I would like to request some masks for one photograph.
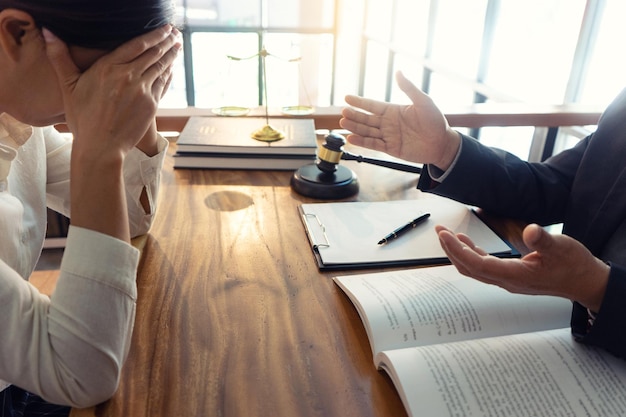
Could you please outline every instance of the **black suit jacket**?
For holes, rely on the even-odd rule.
[[[474,139],[463,135],[461,152],[455,166],[441,184],[435,183],[424,169],[418,185],[420,189],[456,199],[465,203],[477,206],[495,214],[541,224],[563,223],[563,232],[581,242],[595,255],[601,258],[609,239],[626,240],[626,236],[612,236],[626,220],[626,88],[604,112],[594,133],[578,143],[575,147],[554,156],[543,163],[529,163],[501,150],[485,147]],[[619,356],[626,357],[626,267],[625,254],[620,262],[610,262],[611,272],[603,304],[591,329],[587,329],[587,310],[575,302],[572,317],[572,330],[579,340],[601,346]]]

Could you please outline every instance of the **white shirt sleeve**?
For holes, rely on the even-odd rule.
[[[39,395],[50,402],[80,407],[90,406],[110,398],[118,384],[121,368],[128,351],[135,313],[136,293],[135,280],[140,251],[115,238],[86,229],[71,227],[69,232],[57,287],[51,299],[41,294],[30,284],[0,261],[0,274],[3,278],[3,284],[0,288],[0,317],[4,317],[0,347],[0,374],[3,378]]]
[[[169,142],[159,134],[158,141],[158,154],[150,157],[134,147],[125,158],[124,167],[124,174],[129,215],[131,236],[135,237],[147,233],[154,218],[160,182],[161,172]],[[71,141],[64,139],[54,128],[46,128],[45,133],[47,152],[47,199],[49,207],[70,218],[69,201],[69,172],[71,149]],[[140,202],[140,196],[145,188],[151,210],[147,214]]]
[[[153,221],[156,210],[162,167],[169,141],[159,135],[158,148],[159,153],[151,158],[139,150],[135,148],[126,156],[124,164],[124,174],[129,215],[131,236],[134,237],[147,233]],[[148,212],[145,211],[140,201],[141,194],[145,188],[150,208]]]

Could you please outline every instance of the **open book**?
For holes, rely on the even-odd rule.
[[[335,277],[335,282],[349,297],[357,309],[366,329],[373,352],[375,366],[387,372],[395,385],[410,416],[552,416],[626,415],[626,362],[598,349],[575,342],[572,338],[569,326],[571,302],[557,297],[520,295],[462,276],[452,265],[409,270]]]

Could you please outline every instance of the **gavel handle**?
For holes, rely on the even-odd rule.
[[[421,173],[422,168],[410,165],[389,161],[370,158],[359,155],[348,153],[344,151],[340,159],[347,160],[352,160],[356,161],[360,163],[362,162],[406,172]]]

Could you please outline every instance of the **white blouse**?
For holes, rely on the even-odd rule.
[[[50,298],[39,293],[27,280],[31,274],[41,253],[45,237],[48,207],[69,217],[69,178],[71,143],[52,127],[34,128],[23,124],[5,114],[0,114],[0,318],[0,390],[6,388],[5,380],[38,394],[50,402],[80,407],[94,405],[110,397],[117,386],[120,370],[128,350],[134,319],[136,292],[135,280],[139,254],[137,250],[123,241],[89,230],[70,226],[56,290]],[[136,148],[126,156],[124,168],[132,236],[146,233],[153,220],[162,164],[167,147],[167,140],[159,138],[159,155],[150,158]],[[150,214],[145,214],[140,202],[140,195],[145,186],[150,204]]]

